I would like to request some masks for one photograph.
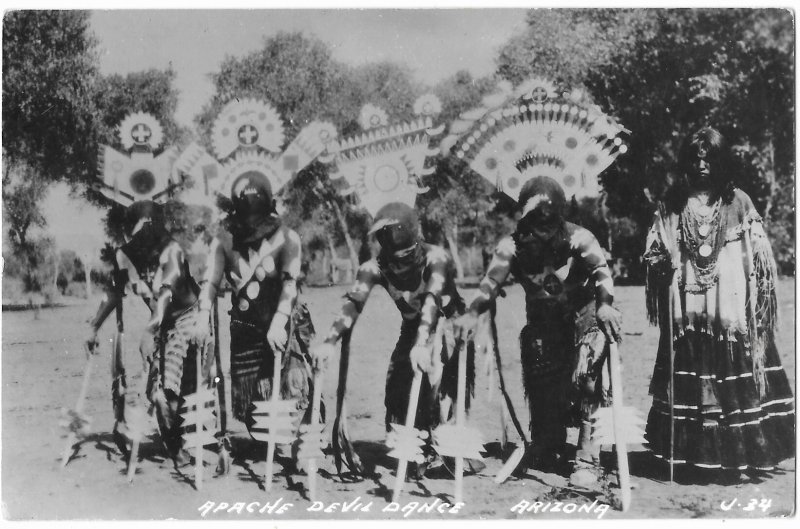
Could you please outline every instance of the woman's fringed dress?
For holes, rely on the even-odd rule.
[[[714,469],[769,470],[786,458],[794,456],[795,446],[793,394],[779,357],[775,342],[777,303],[775,293],[777,273],[772,251],[752,202],[745,193],[738,190],[730,204],[719,201],[705,204],[693,196],[679,215],[660,209],[648,236],[645,258],[648,262],[647,307],[651,322],[659,325],[661,332],[657,357],[650,389],[653,400],[647,423],[647,439],[655,455],[668,461],[670,456],[670,408],[669,401],[670,321],[674,351],[674,432],[673,463]]]

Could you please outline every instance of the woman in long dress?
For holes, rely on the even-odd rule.
[[[675,184],[660,207],[648,236],[645,257],[648,265],[647,306],[651,322],[660,326],[661,336],[650,391],[654,399],[647,423],[647,438],[655,456],[672,462],[707,469],[724,469],[734,471],[769,471],[786,458],[793,456],[795,447],[793,394],[775,344],[777,270],[772,251],[749,195],[734,187],[726,170],[728,157],[722,135],[712,128],[702,128],[687,140],[678,158],[683,179]],[[673,379],[673,418],[670,414],[670,378]],[[673,373],[670,377],[670,358],[674,351]],[[675,431],[671,437],[671,420]]]

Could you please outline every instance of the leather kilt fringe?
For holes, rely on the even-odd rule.
[[[231,319],[231,381],[232,411],[234,417],[250,426],[249,415],[253,401],[267,400],[271,397],[274,360],[273,352],[266,341],[267,329],[237,320]],[[293,313],[287,352],[283,356],[282,363],[280,395],[282,399],[298,399],[298,409],[307,409],[312,390],[312,376],[309,347],[315,331],[306,305],[298,304]]]
[[[208,336],[203,342],[198,344],[192,337],[192,332],[195,324],[196,308],[193,306],[175,319],[174,324],[163,329],[158,338],[157,357],[151,360],[148,381],[148,396],[152,402],[158,388],[171,392],[178,397],[195,392],[197,387],[197,353],[201,353],[201,374],[203,381],[207,384],[211,383],[212,371],[215,366],[213,346],[214,341],[213,336]]]

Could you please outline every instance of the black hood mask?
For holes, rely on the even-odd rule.
[[[548,243],[565,230],[564,212],[566,203],[565,193],[559,183],[548,177],[540,176],[530,180],[524,184],[519,197],[519,204],[523,214],[517,224],[517,229],[513,237],[519,248],[520,244],[539,247]]]
[[[227,220],[227,227],[233,238],[234,249],[241,253],[246,248],[263,239],[271,237],[281,225],[281,221],[276,212],[270,184],[266,176],[259,172],[253,171],[248,171],[237,177],[233,184],[231,197],[232,209]]]
[[[379,210],[375,217],[375,221],[369,233],[374,233],[381,248],[377,258],[379,266],[384,275],[390,283],[403,290],[413,290],[418,286],[421,279],[426,257],[424,246],[419,239],[419,224],[416,212],[409,206],[399,203],[390,203]]]
[[[170,239],[170,235],[166,228],[163,206],[150,201],[139,201],[131,205],[125,213],[124,228],[126,236],[130,238],[121,248],[138,270],[142,271],[157,264],[161,251]],[[145,220],[136,233],[132,233],[141,220]]]

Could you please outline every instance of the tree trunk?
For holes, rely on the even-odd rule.
[[[608,217],[609,209],[606,204],[607,196],[604,192],[600,197],[598,201],[598,208],[600,215],[602,219],[605,224],[607,231],[607,245],[609,256],[613,254],[613,237],[611,226]]]
[[[60,262],[60,258],[59,254],[56,249],[54,252],[54,270],[53,289],[53,293],[54,297],[59,295],[58,280]]]
[[[458,251],[457,237],[458,235],[458,225],[454,225],[448,230],[447,228],[445,231],[448,246],[453,258],[456,269],[456,275],[457,279],[463,279],[464,275],[464,269]]]
[[[359,266],[358,253],[355,248],[353,241],[349,233],[349,228],[347,224],[346,219],[338,203],[332,200],[330,203],[341,229],[342,229],[344,236],[346,245],[348,249],[350,260],[352,264],[352,271],[357,270]]]
[[[322,254],[321,259],[322,281],[323,283],[330,282],[330,261],[327,253],[324,249],[321,253]]]
[[[92,295],[91,280],[91,270],[90,257],[86,254],[83,258],[84,270],[86,286],[86,298],[90,300]]]
[[[331,284],[338,283],[338,266],[335,264],[338,258],[336,252],[332,239],[329,236],[327,239],[330,255],[331,254],[330,260],[325,270],[325,273],[328,279]],[[334,269],[336,270],[336,274],[334,276]]]
[[[768,185],[769,192],[768,194],[763,217],[765,223],[769,221],[771,210],[773,206],[775,192],[776,190],[776,177],[774,161],[775,150],[773,141],[771,137],[767,145],[768,168],[765,173]]]

